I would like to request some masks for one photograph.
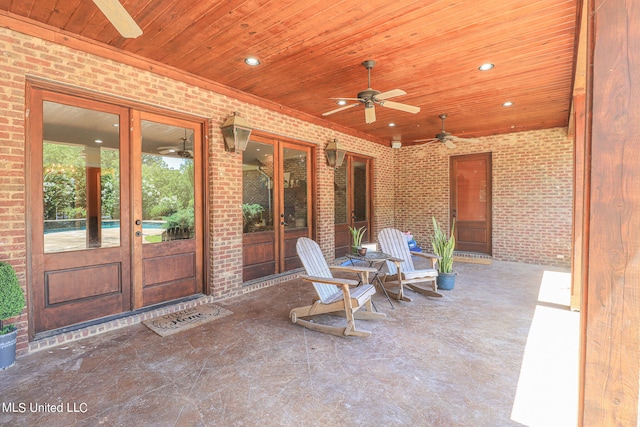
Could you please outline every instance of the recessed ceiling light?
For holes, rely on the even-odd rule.
[[[396,124],[392,122],[387,125],[390,127],[395,127],[396,125]]]
[[[119,124],[117,123],[115,123],[111,126],[115,127],[119,127]]]
[[[514,103],[511,101],[507,101],[502,104],[503,107],[509,107],[513,105]]]
[[[96,139],[94,142],[98,144],[104,143],[103,142],[103,141],[99,139]]]
[[[491,69],[494,68],[495,65],[491,63],[485,63],[480,66],[477,68],[481,71],[486,71]]]
[[[338,105],[343,106],[347,104],[347,101],[345,100],[340,100],[336,102]]]
[[[260,62],[257,58],[253,57],[247,57],[244,61],[246,64],[252,66],[256,66],[260,64]]]

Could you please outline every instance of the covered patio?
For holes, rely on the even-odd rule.
[[[575,426],[577,418],[579,313],[569,311],[570,274],[565,269],[494,260],[490,265],[458,262],[456,288],[437,301],[412,293],[413,303],[389,303],[380,291],[374,297],[375,306],[389,317],[384,321],[360,323],[373,334],[368,338],[342,338],[311,331],[292,324],[287,317],[290,309],[306,303],[314,295],[310,286],[296,279],[217,302],[234,314],[162,339],[141,323],[22,356],[17,365],[2,374],[5,404],[13,404],[16,411],[0,413],[1,425],[120,425],[335,426],[373,425],[386,426]]]

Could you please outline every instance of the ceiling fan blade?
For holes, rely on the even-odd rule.
[[[446,146],[447,147],[451,149],[456,148],[456,145],[449,139],[445,139],[443,142]]]
[[[416,114],[420,111],[420,107],[418,107],[391,101],[383,101],[379,104],[385,107]]]
[[[394,89],[394,90],[387,91],[379,94],[374,97],[378,100],[382,100],[398,96],[405,95],[406,95],[406,92],[402,90],[398,89]]]
[[[123,37],[128,38],[136,38],[142,34],[142,30],[133,19],[127,11],[118,0],[92,0]]]
[[[372,106],[365,108],[365,122],[368,124],[374,123],[376,120],[375,108]]]
[[[360,98],[337,98],[333,97],[335,98],[330,98],[328,99],[341,100],[345,100],[362,101]]]
[[[480,142],[480,140],[479,139],[471,138],[466,138],[454,136],[451,136],[451,137],[453,141],[468,142]]]
[[[413,140],[413,142],[417,143],[421,142],[428,143],[438,142],[441,141],[437,138],[429,138],[425,139],[421,139]]]
[[[348,109],[356,106],[360,104],[358,103],[354,103],[356,104],[351,104],[346,106],[340,107],[336,109],[328,111],[324,113],[322,113],[322,116],[326,116],[334,113]]]

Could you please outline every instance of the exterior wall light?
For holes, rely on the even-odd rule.
[[[342,165],[345,155],[345,151],[340,149],[337,139],[335,139],[331,142],[329,142],[325,148],[325,152],[327,160],[328,165],[334,168],[338,169]]]
[[[221,127],[221,129],[224,139],[226,148],[228,152],[243,151],[246,149],[252,130],[252,128],[247,121],[247,120],[239,116],[235,111],[231,116],[228,117]]]

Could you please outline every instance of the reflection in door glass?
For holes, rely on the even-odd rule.
[[[243,203],[242,207],[243,219],[243,233],[249,233],[273,230],[273,198],[274,150],[272,145],[250,141],[243,153]]]
[[[339,168],[335,169],[334,176],[334,224],[346,224],[349,222],[348,213],[347,186],[347,161],[344,161]]]
[[[142,231],[144,244],[189,239],[194,239],[194,160],[194,130],[143,120],[141,124],[142,130],[142,163],[141,167],[142,185]]]
[[[367,210],[368,204],[367,199],[368,195],[367,186],[367,173],[366,162],[362,161],[354,161],[353,164],[353,210],[353,218],[355,222],[367,220]]]
[[[120,246],[120,212],[119,119],[118,115],[45,101],[43,105],[43,164],[44,250],[48,253],[116,246]]]
[[[284,193],[284,217],[285,227],[290,228],[300,228],[307,227],[308,210],[307,203],[307,159],[306,152],[289,148],[283,150],[284,159],[283,163]]]

